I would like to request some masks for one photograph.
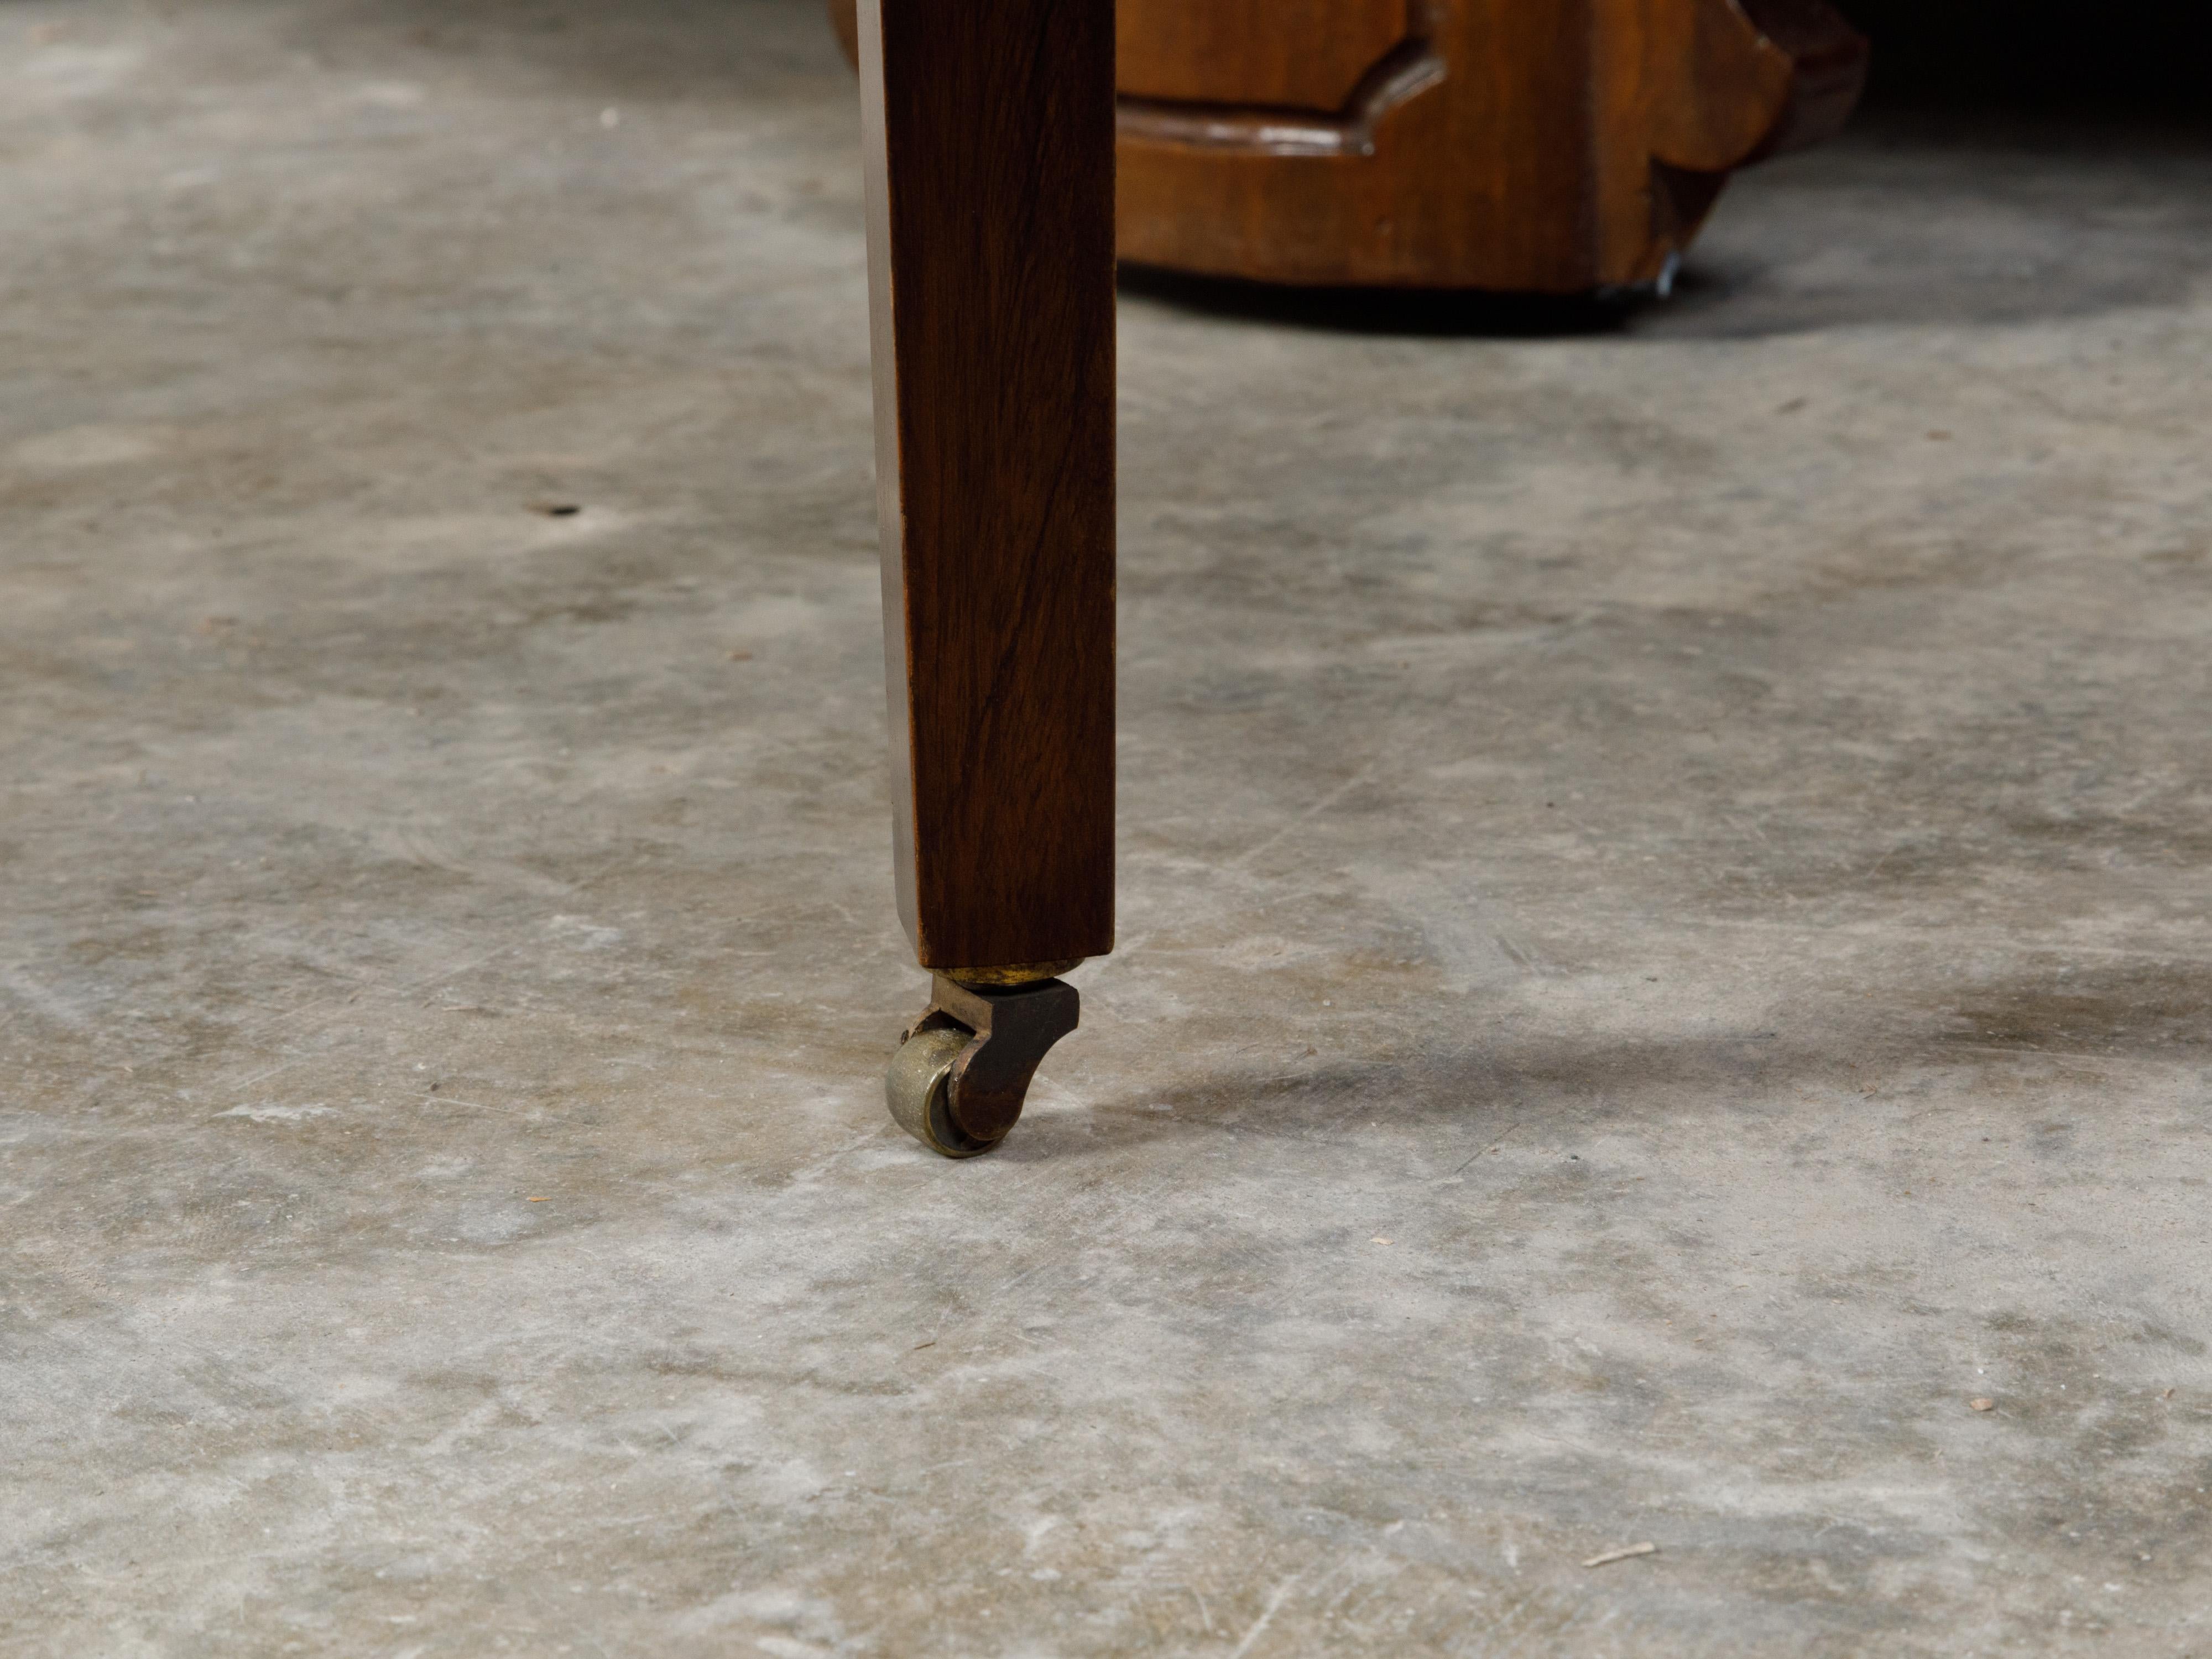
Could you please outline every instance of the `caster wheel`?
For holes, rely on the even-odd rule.
[[[905,1041],[892,1059],[885,1079],[887,1105],[894,1121],[932,1150],[949,1158],[965,1158],[993,1150],[998,1140],[979,1140],[963,1129],[951,1110],[955,1062],[975,1040],[974,1034],[957,1026],[917,1030]]]
[[[1054,978],[1006,988],[966,985],[939,974],[931,1005],[909,1031],[890,1066],[885,1080],[887,1104],[892,1119],[929,1149],[953,1159],[975,1157],[998,1146],[1019,1117],[1029,1084],[1048,1048],[1078,1024],[1079,999],[1074,988]]]

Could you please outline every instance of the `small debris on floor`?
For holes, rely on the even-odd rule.
[[[582,510],[580,504],[564,502],[541,502],[529,503],[529,510],[548,517],[562,518],[578,515]]]
[[[1582,1565],[1586,1568],[1595,1568],[1635,1558],[1656,1554],[1658,1547],[1654,1542],[1645,1541],[1606,1552],[1585,1559]]]
[[[1382,1246],[1388,1246],[1392,1244],[1393,1241],[1388,1237],[1377,1236],[1370,1238],[1370,1243]]]
[[[1992,1399],[1986,1397],[1975,1397],[1969,1401],[1971,1408],[1978,1413],[1984,1413],[1993,1410],[1996,1403]]]

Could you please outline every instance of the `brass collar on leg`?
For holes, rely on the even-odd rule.
[[[1056,978],[1081,964],[1085,957],[1056,961],[984,968],[932,969],[928,971],[961,985],[974,988],[1007,988],[1030,984]]]

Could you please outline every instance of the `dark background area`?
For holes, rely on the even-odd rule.
[[[2212,7],[2201,0],[2138,0],[2134,3],[2099,8],[2074,0],[1832,0],[1875,44],[1867,107],[1967,110],[1978,108],[2051,114],[2086,112],[2189,122],[2212,121]]]

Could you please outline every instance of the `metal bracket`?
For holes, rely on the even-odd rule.
[[[926,1031],[957,1028],[974,1034],[951,1066],[946,1103],[956,1127],[974,1140],[988,1146],[1002,1139],[1018,1118],[1033,1075],[1052,1046],[1079,1026],[1079,997],[1075,987],[1054,978],[1008,988],[964,985],[941,974],[933,975],[932,1003],[906,1035],[909,1039]]]

